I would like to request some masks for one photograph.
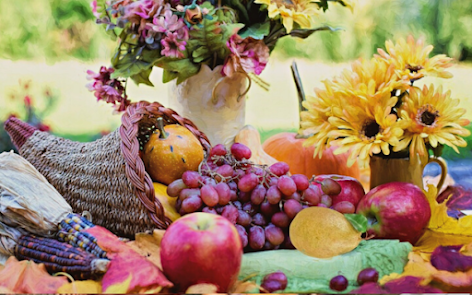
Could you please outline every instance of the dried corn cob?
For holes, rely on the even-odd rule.
[[[15,247],[14,252],[15,256],[21,260],[31,260],[37,263],[43,263],[50,273],[61,272],[66,272],[76,279],[87,279],[94,278],[106,272],[109,260],[105,259],[101,259],[94,255],[80,248],[75,248],[68,244],[53,239],[30,236],[22,236]]]
[[[84,230],[94,226],[92,223],[85,218],[76,214],[68,214],[66,218],[60,222],[58,226],[59,230],[56,235],[59,241],[67,243],[75,247],[81,248],[101,258],[105,258],[107,253],[98,246],[96,238],[88,233],[83,231]]]

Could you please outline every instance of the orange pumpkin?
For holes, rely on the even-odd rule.
[[[314,159],[314,147],[304,147],[303,144],[306,139],[295,133],[284,132],[270,137],[263,144],[263,148],[265,152],[277,160],[285,162],[289,165],[291,174],[303,174],[310,178],[314,175],[327,174],[337,174],[350,176],[359,179],[361,175],[357,163],[348,168],[347,165],[347,153],[335,156],[332,147],[325,150],[322,155],[321,160],[318,156]],[[297,88],[299,104],[299,112],[306,111],[303,105],[303,101],[305,101],[305,95],[295,61],[291,68],[294,80]]]
[[[318,156],[314,158],[314,147],[304,147],[303,144],[306,138],[298,138],[296,133],[283,132],[270,137],[263,144],[263,148],[265,152],[277,160],[285,162],[289,165],[291,174],[303,174],[310,178],[312,175],[329,174],[337,174],[350,176],[359,179],[361,174],[357,164],[347,168],[347,160],[348,154],[333,155],[334,148],[331,147],[323,151],[321,160]]]
[[[164,127],[162,121],[162,117],[158,122],[158,129],[151,134],[149,141],[145,144],[142,158],[146,169],[153,181],[162,183],[167,185],[175,180],[180,178],[185,171],[190,170],[197,171],[199,165],[202,161],[204,157],[203,147],[196,137],[186,128],[177,124],[168,125]]]

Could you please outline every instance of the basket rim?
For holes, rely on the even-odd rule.
[[[205,153],[209,154],[211,147],[210,141],[206,135],[198,129],[196,125],[188,119],[182,117],[173,110],[165,107],[161,104],[157,102],[150,102],[142,100],[142,101],[131,103],[126,109],[121,118],[121,124],[119,128],[119,134],[121,139],[120,148],[126,166],[125,168],[126,176],[131,183],[135,191],[135,195],[141,201],[153,223],[160,229],[166,229],[173,222],[165,214],[164,208],[159,199],[155,197],[155,192],[152,179],[149,174],[145,169],[144,163],[139,152],[139,144],[138,139],[139,125],[145,121],[151,119],[156,119],[159,117],[164,117],[164,125],[174,124],[178,124],[186,128],[193,134],[194,134],[202,145]]]

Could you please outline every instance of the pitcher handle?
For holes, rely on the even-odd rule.
[[[438,164],[440,164],[439,165],[441,169],[441,174],[440,179],[436,187],[439,195],[440,190],[444,184],[445,181],[447,176],[448,171],[446,162],[443,158],[439,157],[430,157],[428,163],[434,162]]]

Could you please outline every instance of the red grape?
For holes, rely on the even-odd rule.
[[[269,186],[277,186],[278,180],[279,179],[275,177],[271,177],[269,182]]]
[[[231,190],[232,190],[236,191],[238,187],[237,185],[238,184],[233,181],[230,181],[228,182],[227,183],[227,184]]]
[[[240,201],[235,201],[232,203],[238,210],[242,210],[242,205]]]
[[[256,225],[263,226],[264,226],[268,223],[267,222],[264,217],[261,213],[256,213],[252,218],[252,223]]]
[[[239,214],[238,209],[234,206],[229,204],[229,205],[224,206],[224,208],[221,215],[226,218],[232,223],[235,224]]]
[[[202,212],[213,214],[218,215],[217,211],[213,208],[208,207],[204,207],[202,210]]]
[[[245,229],[245,228],[238,224],[235,225],[239,235],[240,236],[243,248],[247,246],[248,242],[248,235]]]
[[[285,202],[283,207],[284,209],[284,211],[290,219],[292,219],[302,210],[302,206],[298,201],[291,199]]]
[[[326,195],[322,195],[321,198],[321,203],[327,205],[325,206],[330,207],[332,204],[332,198],[330,196]]]
[[[198,188],[200,185],[199,181],[200,183],[202,180],[202,178],[198,172],[187,170],[189,171],[185,171],[182,176],[182,179],[186,186],[190,188]]]
[[[249,244],[251,248],[255,250],[259,250],[263,248],[265,241],[265,236],[264,229],[260,226],[254,226],[249,229]]]
[[[260,206],[260,212],[269,219],[276,213],[280,211],[279,205],[277,204],[274,205],[270,204],[266,199]]]
[[[307,176],[306,176],[302,174],[295,174],[291,176],[292,179],[295,183],[298,191],[302,191],[306,190],[309,186],[310,185]]]
[[[266,240],[266,242],[265,242],[263,247],[262,250],[274,250],[279,248],[279,245],[274,245],[270,243],[270,242]]]
[[[212,207],[216,206],[217,205],[219,201],[219,197],[217,192],[213,186],[209,185],[203,185],[201,189],[201,198],[202,200],[207,206]]]
[[[285,238],[283,244],[281,245],[283,249],[295,249],[295,248],[291,242],[291,240],[288,234],[289,233],[285,233]]]
[[[333,209],[341,213],[346,214],[350,214],[355,213],[356,208],[355,207],[351,202],[345,201],[341,201],[333,206]]]
[[[258,181],[258,176],[253,173],[252,173],[244,175],[239,181],[238,184],[238,189],[243,192],[249,192],[253,190],[258,184],[259,180]]]
[[[246,193],[246,192],[239,191],[238,193],[239,197],[238,195],[238,200],[245,203],[250,201],[251,193],[249,192]]]
[[[271,273],[267,275],[263,278],[262,283],[263,288],[270,292],[278,291],[279,290],[283,290],[287,287],[288,281],[287,277],[283,272],[279,271],[276,272],[272,273]],[[264,284],[265,283],[269,281],[275,281],[279,283],[281,288],[276,290],[272,289],[270,290],[263,286]]]
[[[236,169],[233,174],[233,177],[237,178],[235,179],[236,183],[239,182],[240,179],[245,175],[246,175],[245,171],[240,169]]]
[[[238,196],[236,191],[234,190],[230,190],[230,201],[233,202],[234,202],[238,200]]]
[[[252,221],[252,218],[246,211],[240,210],[238,212],[237,224],[241,225],[241,226],[245,227],[249,226]]]
[[[337,195],[340,193],[342,189],[339,183],[333,179],[327,178],[321,182],[321,188],[325,194],[330,195]]]
[[[281,228],[285,228],[289,226],[290,222],[290,218],[283,212],[277,212],[272,216],[271,221],[273,224]]]
[[[257,213],[258,209],[258,206],[251,203],[252,202],[246,202],[248,203],[244,203],[242,207],[242,210],[246,211],[248,214],[252,216]]]
[[[378,271],[374,268],[367,268],[365,269],[364,269],[360,272],[359,273],[357,278],[357,282],[360,286],[368,282],[376,283],[378,281],[379,275]]]
[[[195,195],[192,195],[182,201],[181,209],[186,213],[192,213],[197,211],[201,208],[202,204],[202,200],[199,196]]]
[[[285,238],[284,234],[281,228],[278,227],[272,224],[269,224],[265,229],[265,237],[267,241],[276,246],[282,244]]]
[[[167,186],[167,194],[171,197],[178,197],[181,191],[187,187],[183,181],[182,179],[178,179],[174,181]]]
[[[202,183],[205,184],[212,185],[216,185],[216,183],[215,179],[214,179],[209,176],[202,176]]]
[[[218,194],[219,201],[218,202],[219,205],[227,205],[230,201],[231,198],[230,189],[227,183],[223,182],[219,182],[221,183],[216,184],[214,188]]]
[[[252,191],[251,196],[251,202],[256,205],[259,205],[264,201],[266,193],[266,190],[263,185],[260,184],[256,186],[256,188]]]
[[[274,293],[274,292],[279,290],[283,290],[282,285],[280,282],[273,280],[266,280],[268,281],[264,281],[261,285],[261,289],[262,287],[265,291],[262,292],[264,293]]]
[[[300,193],[296,192],[293,193],[293,194],[286,198],[287,199],[292,199],[300,202],[301,201],[301,197]]]
[[[244,144],[238,143],[233,143],[231,147],[231,153],[237,161],[241,161],[243,159],[250,159],[252,154],[250,149],[246,146]]]
[[[318,187],[310,185],[303,193],[302,198],[304,201],[308,202],[309,205],[314,206],[318,205],[319,202],[320,204],[322,192],[321,191]]]
[[[183,189],[180,193],[180,194],[179,198],[183,201],[189,197],[193,195],[200,196],[201,192],[200,193],[200,189],[195,188],[193,189]]]
[[[284,162],[279,162],[272,164],[269,168],[269,170],[274,174],[278,176],[280,176],[284,175],[288,173],[290,168],[288,164]]]
[[[297,188],[295,183],[289,176],[283,175],[278,179],[277,188],[286,196],[290,196],[294,193],[296,192]]]
[[[216,210],[217,214],[221,215],[222,214],[224,209],[226,206],[216,206],[214,209]]]
[[[320,207],[329,208],[328,206],[322,203],[320,203],[316,206]]]
[[[182,201],[179,197],[176,201],[175,206],[177,212],[179,212],[181,208],[182,202]]]
[[[332,290],[339,291],[339,292],[343,291],[347,288],[348,284],[347,278],[342,275],[339,275],[334,277],[330,280],[330,284],[329,285]]]
[[[280,190],[275,186],[270,186],[266,193],[267,197],[267,200],[269,203],[274,205],[279,203],[282,197]]]
[[[222,144],[218,144],[214,146],[213,146],[210,151],[210,153],[209,155],[211,160],[213,157],[214,156],[225,156],[227,154],[227,150],[225,146]]]
[[[226,164],[224,164],[216,169],[216,172],[225,178],[229,178],[233,176],[234,171],[232,167],[230,165]],[[222,180],[218,179],[216,179],[220,181]]]

